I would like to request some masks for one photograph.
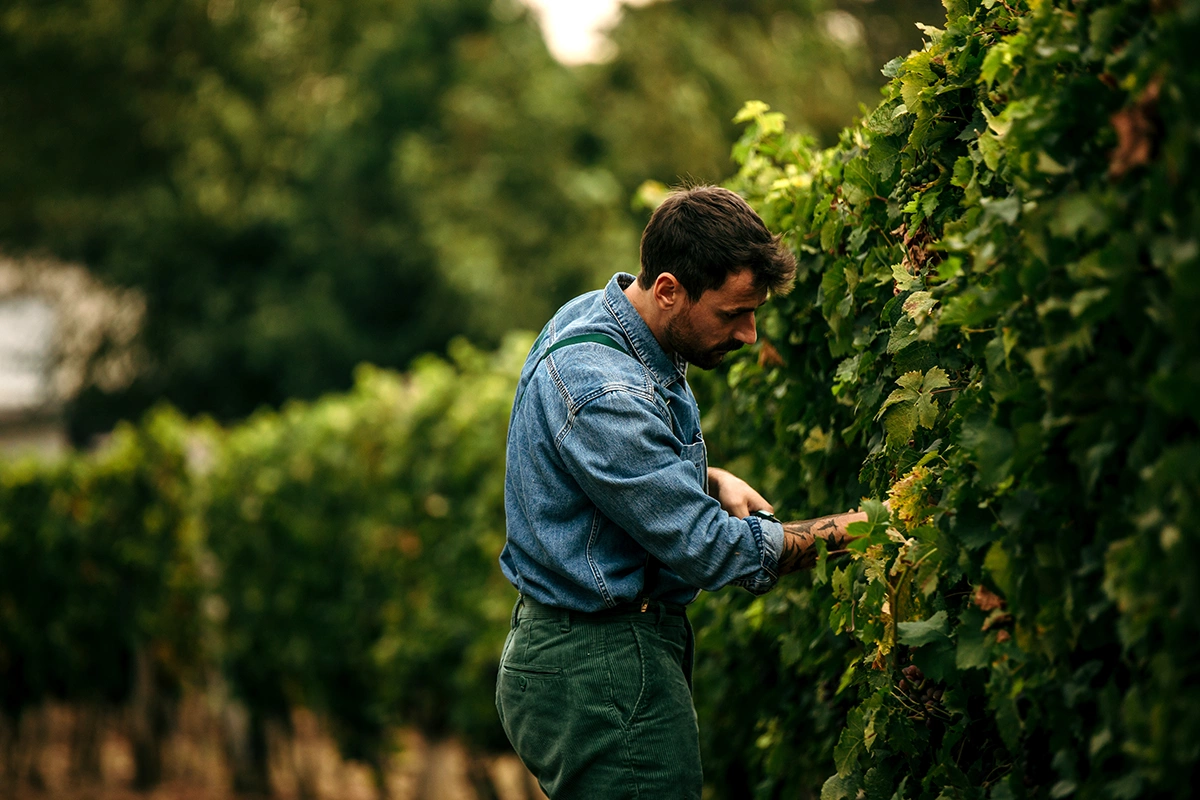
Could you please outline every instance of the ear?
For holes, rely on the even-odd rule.
[[[651,293],[657,306],[664,311],[672,310],[686,300],[686,292],[679,281],[672,274],[664,272],[658,275],[651,289]]]

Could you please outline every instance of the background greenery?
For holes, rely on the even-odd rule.
[[[0,242],[85,260],[100,276],[146,292],[149,364],[127,392],[82,394],[70,413],[80,437],[165,397],[188,414],[161,410],[119,427],[103,448],[55,463],[0,463],[0,673],[7,721],[46,699],[140,709],[139,780],[154,782],[154,738],[183,689],[219,674],[252,723],[238,786],[261,790],[266,777],[262,727],[305,705],[332,721],[344,754],[380,765],[394,723],[465,736],[480,750],[503,746],[491,706],[492,675],[513,592],[498,575],[504,426],[527,336],[503,337],[508,326],[537,326],[559,300],[632,263],[645,206],[630,204],[643,180],[720,179],[731,144],[739,171],[731,181],[800,254],[798,289],[762,314],[760,344],[717,375],[695,376],[713,459],[752,479],[786,516],[811,516],[870,502],[856,551],[760,598],[720,591],[697,603],[697,693],[710,797],[937,798],[1189,797],[1200,737],[1197,650],[1198,353],[1196,42],[1200,4],[1180,2],[949,0],[916,52],[888,38],[887,7],[705,2],[655,4],[626,14],[610,62],[571,70],[555,63],[520,7],[433,1],[406,5],[8,4],[0,13],[7,82],[1,87]],[[362,367],[350,388],[350,366],[363,358],[407,371]],[[863,64],[887,64],[881,96]]]

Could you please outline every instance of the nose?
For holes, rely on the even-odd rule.
[[[735,339],[747,345],[751,345],[755,343],[757,339],[756,325],[754,312],[749,312],[734,332]]]

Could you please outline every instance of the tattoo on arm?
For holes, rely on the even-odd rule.
[[[784,523],[784,547],[779,566],[781,575],[814,566],[817,558],[816,538],[824,538],[830,551],[841,549],[850,538],[845,527],[859,515],[847,514],[837,514],[810,520]]]

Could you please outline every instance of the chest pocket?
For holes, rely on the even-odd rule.
[[[708,488],[707,471],[707,457],[705,444],[701,435],[697,434],[695,443],[683,446],[680,457],[685,461],[689,461],[694,465],[697,472],[697,477],[702,488],[707,492]]]

